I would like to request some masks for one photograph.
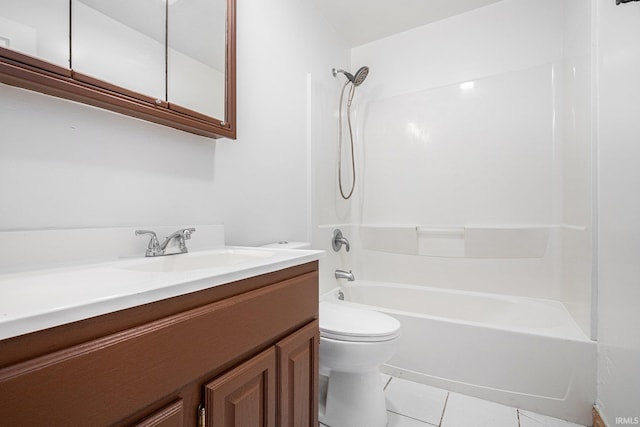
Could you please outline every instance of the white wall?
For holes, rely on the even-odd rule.
[[[238,58],[238,144],[218,144],[217,155],[220,185],[216,187],[214,198],[222,202],[233,201],[233,208],[224,220],[227,229],[237,243],[258,244],[283,240],[310,240],[311,186],[310,152],[312,123],[308,114],[320,114],[323,104],[308,94],[309,79],[314,82],[325,82],[330,78],[330,70],[333,64],[348,61],[349,48],[329,26],[311,5],[311,1],[255,1],[238,3],[238,18],[243,17],[238,24],[238,51],[243,53]],[[322,143],[321,134],[313,132],[313,143]]]
[[[229,244],[258,244],[281,240],[303,240],[309,237],[307,185],[310,172],[307,166],[307,75],[327,72],[334,63],[343,62],[348,58],[348,49],[329,26],[319,18],[309,1],[250,0],[238,2],[238,139],[215,141],[106,111],[0,84],[0,201],[0,228],[5,230],[81,227],[225,223]]]
[[[638,193],[640,186],[640,172],[638,166],[640,158],[640,122],[637,115],[640,107],[640,4],[634,3],[616,6],[614,1],[596,1],[598,96],[598,223],[599,229],[598,252],[598,336],[599,344],[598,367],[598,407],[609,426],[638,423],[640,419],[640,282],[640,264],[637,259],[640,252],[640,236],[637,225],[640,212]],[[625,422],[617,417],[632,418]]]

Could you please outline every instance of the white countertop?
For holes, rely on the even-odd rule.
[[[226,247],[177,255],[172,257],[196,256],[223,250],[232,252],[246,250],[264,252],[264,255],[230,265],[184,271],[170,272],[137,271],[131,268],[160,259],[139,257],[93,264],[0,275],[0,340],[157,301],[268,273],[317,260],[323,255],[324,251],[262,248]]]

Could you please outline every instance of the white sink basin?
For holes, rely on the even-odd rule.
[[[234,249],[223,249],[215,251],[209,251],[205,253],[192,253],[163,256],[155,258],[148,258],[143,262],[138,263],[134,265],[124,266],[122,268],[130,271],[149,272],[180,272],[216,268],[222,268],[261,260],[273,256],[275,252],[260,250]]]

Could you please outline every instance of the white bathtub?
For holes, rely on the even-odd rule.
[[[595,400],[596,386],[595,382],[596,344],[585,336],[562,304],[556,301],[451,290],[421,286],[363,281],[358,281],[341,286],[345,299],[344,304],[368,307],[388,314],[398,319],[402,325],[402,333],[396,354],[383,368],[385,373],[442,388],[561,418],[585,425],[591,424],[591,408]],[[338,293],[337,289],[324,295],[322,299],[338,299]]]

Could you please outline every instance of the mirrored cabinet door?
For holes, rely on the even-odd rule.
[[[72,49],[71,60],[73,71],[82,75],[77,77],[82,80],[84,76],[94,78],[155,99],[166,100],[165,76],[166,72],[165,48],[166,28],[166,3],[161,0],[72,0],[72,27],[71,31]]]
[[[168,34],[167,99],[171,104],[186,108],[223,121],[226,119],[225,108],[226,64],[226,30],[227,0],[169,0],[168,15]]]
[[[69,21],[70,17],[69,0],[0,0],[0,46],[21,53],[49,62],[60,67],[69,68]]]

